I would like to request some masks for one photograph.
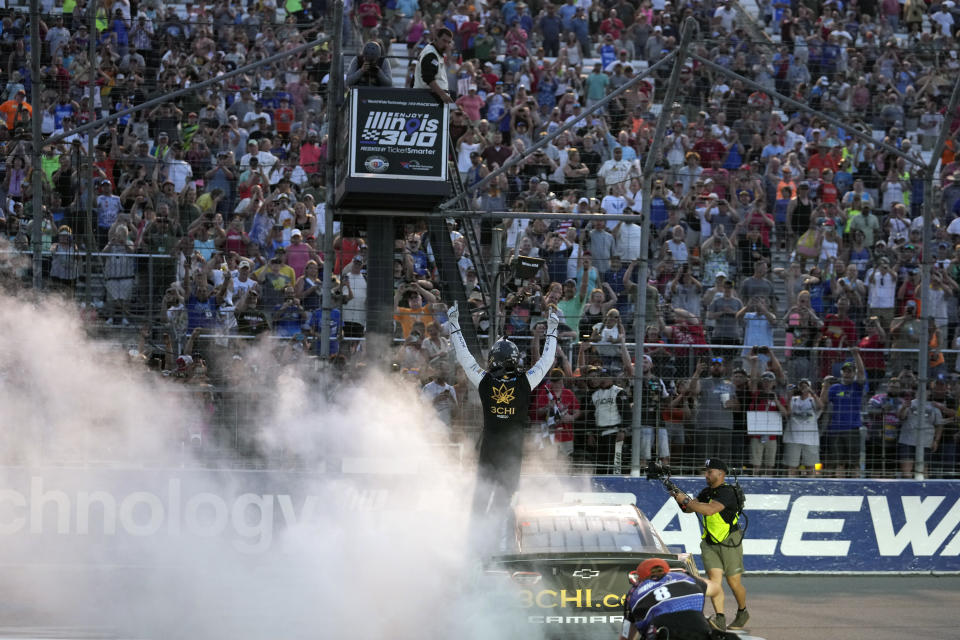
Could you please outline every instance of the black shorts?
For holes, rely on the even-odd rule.
[[[362,324],[353,322],[344,322],[343,327],[343,333],[345,338],[361,338],[364,336],[365,330]]]
[[[669,640],[712,640],[714,630],[707,622],[701,611],[679,611],[658,616],[650,622],[655,629],[665,628],[669,629]]]
[[[824,439],[825,448],[824,455],[825,464],[829,467],[834,467],[840,465],[850,468],[855,468],[859,466],[860,454],[860,434],[858,429],[851,429],[842,431],[826,432]]]

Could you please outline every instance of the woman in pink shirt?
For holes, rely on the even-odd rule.
[[[477,88],[475,84],[470,84],[468,94],[460,97],[456,100],[456,104],[462,109],[472,124],[477,125],[482,118],[480,111],[481,107],[485,104],[485,101],[477,95]]]
[[[306,264],[312,259],[320,263],[321,261],[316,251],[308,244],[303,241],[301,229],[294,228],[291,233],[291,244],[286,247],[287,261],[287,265],[293,268],[297,278],[303,276]]]

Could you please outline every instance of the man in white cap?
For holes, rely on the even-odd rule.
[[[252,266],[249,260],[244,259],[239,264],[236,274],[233,279],[233,284],[234,296],[239,298],[246,294],[246,292],[256,286],[256,282],[250,277]]]

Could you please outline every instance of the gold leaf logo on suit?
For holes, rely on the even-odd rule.
[[[515,398],[515,389],[512,387],[508,387],[504,384],[502,384],[498,387],[493,387],[491,399],[498,404],[510,404]]]

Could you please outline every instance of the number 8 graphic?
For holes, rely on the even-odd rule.
[[[658,602],[667,599],[671,597],[668,587],[659,587],[653,591],[653,594]]]

